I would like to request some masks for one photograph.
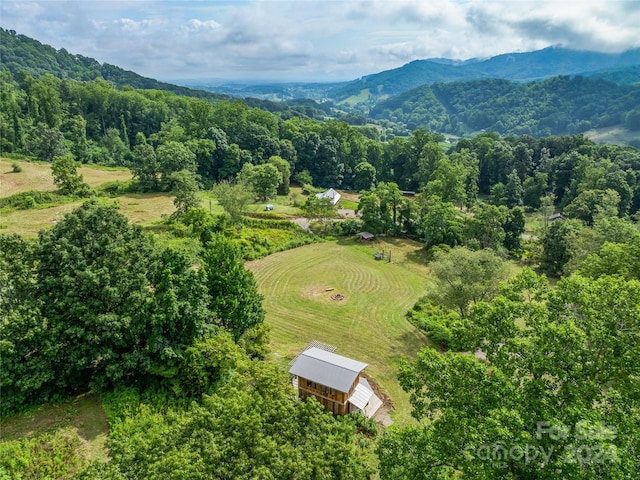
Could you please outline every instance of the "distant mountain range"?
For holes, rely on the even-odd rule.
[[[461,63],[445,59],[416,60],[398,68],[366,76],[335,91],[335,96],[340,100],[359,93],[366,88],[376,96],[391,96],[427,84],[494,78],[523,82],[541,80],[560,75],[587,75],[615,71],[619,72],[632,67],[640,66],[640,49],[634,49],[618,54],[609,54],[596,52],[571,50],[559,47],[549,47],[541,50],[524,53],[512,53],[495,56],[485,60],[472,59]],[[633,79],[626,79],[629,83],[640,82],[640,75]]]
[[[519,82],[538,81],[561,75],[594,77],[628,85],[640,82],[640,48],[617,54],[572,50],[560,47],[549,47],[534,52],[501,54],[485,60],[471,59],[463,61],[441,58],[413,61],[397,68],[365,76],[352,82],[332,83],[299,83],[251,85],[230,82],[222,85],[208,84],[204,81],[194,82],[185,81],[185,85],[237,96],[254,96],[276,100],[282,100],[301,97],[352,104],[361,103],[371,105],[382,99],[408,91],[423,85],[486,79],[501,79]]]

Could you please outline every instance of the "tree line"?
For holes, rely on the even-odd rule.
[[[587,190],[615,190],[620,198],[617,207],[620,215],[634,214],[640,206],[637,172],[639,167],[637,150],[618,146],[597,145],[580,135],[536,138],[527,135],[502,137],[493,131],[462,140],[446,149],[443,136],[418,129],[407,137],[398,137],[382,142],[375,129],[354,127],[336,120],[320,121],[302,116],[287,117],[283,112],[273,114],[238,101],[211,101],[180,96],[165,91],[151,90],[119,89],[103,79],[84,82],[45,75],[37,79],[25,72],[12,75],[5,71],[1,76],[0,147],[2,152],[28,154],[47,161],[70,153],[77,162],[129,166],[138,180],[136,187],[141,190],[171,189],[171,173],[186,170],[205,187],[222,180],[234,180],[246,163],[255,166],[270,163],[274,156],[287,162],[288,178],[282,178],[282,182],[312,183],[316,186],[363,190],[379,182],[394,182],[403,190],[449,191],[442,179],[452,177],[455,184],[464,184],[464,193],[456,186],[448,195],[455,204],[473,203],[475,193],[492,194],[510,208],[521,201],[512,191],[523,187],[521,203],[532,208],[538,207],[544,194],[553,192],[555,204],[563,208],[581,194],[586,182],[591,182]],[[597,169],[605,178],[595,176]],[[504,192],[507,185],[512,193]],[[515,169],[518,179],[511,175]]]

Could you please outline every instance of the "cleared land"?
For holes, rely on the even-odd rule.
[[[402,424],[410,421],[408,397],[402,390],[396,378],[400,358],[413,359],[418,350],[429,343],[428,339],[405,319],[404,314],[426,291],[431,281],[427,277],[428,271],[422,260],[421,248],[418,243],[397,239],[390,242],[383,241],[374,245],[361,244],[353,240],[315,244],[275,254],[247,264],[255,274],[260,292],[264,295],[267,321],[272,327],[272,348],[276,353],[288,359],[299,353],[310,340],[317,340],[337,346],[337,353],[369,363],[367,371],[391,398],[396,406],[394,420]],[[374,260],[373,254],[383,249],[392,253],[392,262]],[[332,300],[331,295],[344,294],[344,301]]]
[[[56,189],[51,173],[51,167],[49,163],[43,162],[31,162],[0,158],[0,196],[9,196],[19,192],[31,190],[40,191],[52,191]],[[127,169],[114,169],[102,167],[91,167],[83,166],[78,169],[78,172],[83,175],[84,181],[92,187],[95,187],[111,181],[126,181],[132,178],[131,172]],[[13,173],[12,168],[13,162],[17,164],[22,168],[21,172]]]
[[[52,180],[50,163],[19,161],[2,158],[0,162],[0,196],[4,197],[25,191],[54,191],[56,187]],[[50,228],[66,214],[81,205],[82,201],[44,208],[34,208],[26,210],[10,210],[0,213],[1,234],[15,233],[27,237],[35,237],[41,229]],[[122,213],[128,217],[131,223],[144,224],[159,220],[164,216],[174,213],[173,197],[167,193],[150,193],[148,194],[126,194],[114,199],[120,206]],[[85,166],[78,169],[90,186],[95,187],[114,181],[126,181],[131,179],[131,172],[126,169],[111,169],[102,167]],[[16,173],[12,172],[12,163],[19,164],[23,171]]]
[[[633,132],[618,126],[604,128],[591,130],[584,132],[584,135],[593,141],[597,143],[624,145],[630,145],[632,141],[638,141],[640,137],[640,132]]]
[[[91,394],[85,394],[55,405],[51,404],[45,405],[21,414],[15,415],[0,423],[2,434],[1,442],[8,442],[34,436],[46,434],[64,434],[77,436],[82,446],[81,455],[88,460],[107,461],[108,454],[105,445],[109,430],[105,415],[99,398]]]

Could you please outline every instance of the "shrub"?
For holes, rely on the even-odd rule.
[[[38,205],[56,205],[66,203],[69,199],[67,197],[51,192],[29,191],[25,191],[6,197],[0,198],[0,208],[7,207],[24,210],[23,209],[35,208]]]
[[[459,330],[462,328],[460,316],[455,311],[449,310],[440,305],[437,305],[427,300],[420,300],[406,315],[407,319],[417,328],[421,330],[436,344],[443,350],[453,349],[457,351],[459,336]]]
[[[15,163],[12,163],[12,170],[14,173],[18,173],[22,171],[22,167],[17,163],[13,162]]]

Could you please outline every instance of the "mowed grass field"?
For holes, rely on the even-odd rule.
[[[418,350],[430,343],[425,335],[410,324],[404,317],[406,311],[423,295],[432,284],[422,257],[421,244],[407,240],[396,239],[372,244],[362,244],[353,240],[324,242],[274,254],[246,265],[254,272],[260,291],[264,296],[267,323],[272,326],[271,339],[273,351],[286,359],[294,358],[312,339],[337,346],[336,353],[368,363],[367,372],[391,398],[395,405],[394,421],[404,424],[410,421],[410,405],[397,380],[398,367],[401,359],[413,359]],[[374,260],[373,254],[382,250],[391,251],[392,262]],[[344,300],[336,301],[330,297],[336,294],[344,295]]]

